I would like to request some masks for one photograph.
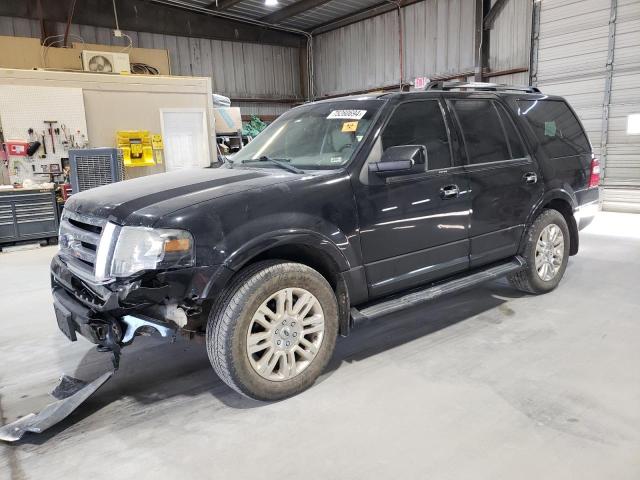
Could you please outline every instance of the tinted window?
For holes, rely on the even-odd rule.
[[[383,151],[392,146],[409,145],[424,145],[427,150],[429,170],[447,168],[451,166],[451,159],[448,135],[440,107],[438,101],[421,101],[401,104],[394,112],[382,135],[382,141]]]
[[[577,119],[566,103],[562,101],[546,100],[526,101],[521,99],[518,103],[520,116],[524,117],[533,130],[537,138],[549,157],[555,158],[582,154],[591,150],[587,137]]]
[[[461,127],[469,163],[476,164],[507,160],[512,158],[504,131],[503,124],[492,101],[479,99],[452,100],[456,116]]]
[[[502,122],[507,138],[510,149],[510,157],[513,159],[518,158],[522,158],[526,156],[525,149],[522,140],[515,127],[511,118],[503,106],[499,104],[495,104]]]

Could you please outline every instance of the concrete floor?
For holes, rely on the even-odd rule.
[[[270,405],[250,401],[231,391],[213,374],[202,345],[180,341],[170,346],[154,338],[139,338],[125,353],[119,373],[68,420],[42,435],[29,434],[17,445],[0,444],[0,479],[107,478],[186,478],[373,479],[377,478],[482,479],[639,479],[640,471],[640,215],[602,213],[582,235],[580,255],[571,259],[563,282],[555,292],[541,297],[524,296],[500,282],[392,317],[359,326],[348,339],[340,339],[332,367],[312,389],[292,399]],[[83,340],[70,344],[56,328],[48,287],[48,263],[56,249],[50,248],[0,254],[0,297],[2,329],[0,336],[0,423],[9,422],[50,402],[48,395],[62,372],[90,381],[108,368],[108,357]]]

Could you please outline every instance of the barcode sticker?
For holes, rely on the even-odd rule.
[[[359,120],[363,118],[367,111],[365,110],[333,110],[326,119],[336,119],[355,120]]]

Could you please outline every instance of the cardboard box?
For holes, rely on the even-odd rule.
[[[216,134],[235,134],[242,129],[242,121],[241,112],[239,107],[225,107],[223,108],[214,108],[215,130]]]
[[[0,68],[25,69],[30,69],[42,67],[42,60],[41,56],[42,50],[39,39],[35,38],[20,37],[4,36],[0,36]]]
[[[83,71],[82,64],[81,54],[78,50],[71,48],[56,48],[52,47],[52,48],[47,49],[46,58],[46,64],[47,68],[64,70]]]

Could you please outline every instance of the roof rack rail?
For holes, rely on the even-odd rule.
[[[518,86],[502,84],[479,82],[453,81],[431,81],[425,88],[425,90],[441,90],[445,91],[457,89],[462,90],[495,91],[516,91],[528,93],[542,93],[537,87],[531,86]]]

